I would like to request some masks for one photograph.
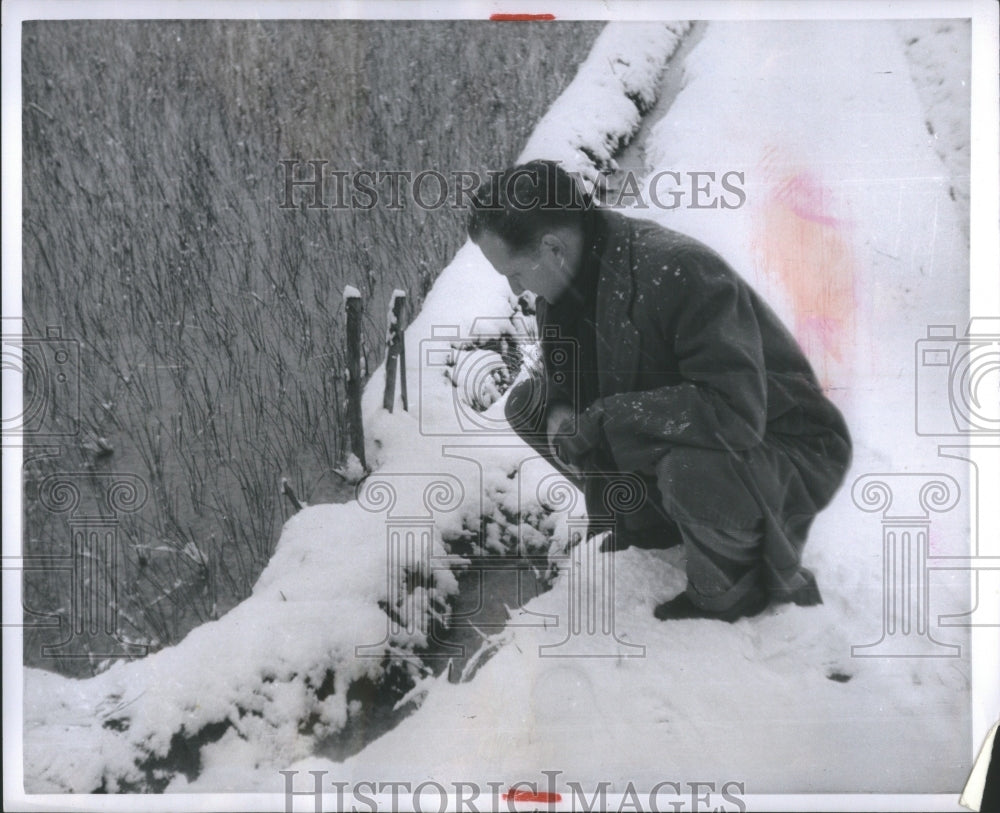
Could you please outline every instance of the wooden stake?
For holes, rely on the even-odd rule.
[[[405,341],[404,334],[403,313],[406,302],[406,293],[398,289],[394,292],[388,319],[387,340],[387,352],[385,370],[385,385],[383,403],[383,408],[391,413],[394,409],[397,366],[399,368],[401,397],[404,411],[408,411],[408,404],[406,382]]]
[[[362,391],[361,358],[361,319],[363,306],[361,296],[358,290],[352,286],[347,286],[344,291],[344,297],[347,316],[347,350],[348,380],[347,385],[348,407],[347,411],[351,450],[358,459],[364,469],[368,469],[366,463],[361,401]]]
[[[286,477],[281,479],[281,491],[289,500],[295,510],[299,512],[303,507]]]

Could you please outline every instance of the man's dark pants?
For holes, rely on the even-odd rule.
[[[634,543],[641,547],[669,547],[682,541],[687,560],[688,596],[699,609],[722,613],[767,589],[773,569],[794,574],[812,521],[840,486],[850,455],[850,444],[835,430],[819,430],[816,434],[787,439],[771,435],[753,449],[736,451],[676,446],[660,459],[653,475],[641,475],[651,494],[637,512],[615,516],[602,499],[607,482],[616,472],[610,449],[597,448],[590,457],[583,479],[568,471],[551,453],[546,436],[539,376],[520,380],[508,395],[505,412],[513,430],[583,490],[592,524],[595,517],[611,518],[599,530],[614,524],[616,550]],[[767,545],[768,528],[778,525],[779,546]],[[792,600],[772,590],[772,598]]]

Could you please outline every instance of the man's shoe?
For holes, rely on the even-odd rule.
[[[660,620],[673,620],[697,618],[719,620],[732,623],[741,618],[757,616],[767,607],[769,602],[768,597],[764,591],[757,589],[750,591],[732,607],[723,611],[713,611],[700,608],[693,603],[685,591],[674,598],[659,605],[654,609],[654,616]]]

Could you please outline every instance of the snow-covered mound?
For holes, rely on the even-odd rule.
[[[653,784],[668,779],[743,780],[748,791],[951,790],[965,774],[969,735],[966,659],[852,659],[851,648],[878,640],[882,627],[882,545],[880,520],[853,504],[850,484],[869,472],[949,471],[965,485],[962,466],[936,457],[933,441],[913,437],[913,352],[926,324],[965,324],[968,258],[944,166],[933,148],[897,33],[889,23],[786,23],[711,23],[686,61],[683,88],[644,146],[652,172],[743,172],[746,205],[724,209],[651,208],[634,211],[712,244],[775,305],[806,349],[855,432],[856,462],[842,495],[816,522],[806,553],[827,602],[818,608],[783,607],[731,626],[702,620],[660,624],[651,607],[684,588],[683,565],[676,550],[601,553],[594,541],[566,553],[566,542],[580,521],[579,500],[504,424],[502,391],[522,361],[532,364],[530,320],[518,313],[505,282],[469,243],[442,273],[406,334],[411,412],[381,410],[383,375],[377,370],[365,393],[367,460],[374,470],[353,504],[307,508],[286,525],[274,557],[248,601],[171,649],[81,682],[32,670],[26,676],[25,767],[29,791],[120,789],[283,791],[279,769],[325,770],[341,781],[371,778],[371,766],[395,781],[522,781],[556,769],[566,781]],[[687,25],[609,25],[570,87],[536,129],[521,158],[557,158],[591,179],[608,167],[656,97],[658,78]],[[464,683],[432,677],[423,660],[430,617],[444,615],[464,553],[548,553],[561,571],[551,591],[525,604],[493,642],[497,654]],[[385,685],[420,708],[344,762],[310,756],[320,743],[360,719],[361,686]],[[613,632],[568,638],[567,622],[574,600],[613,582]],[[934,553],[965,554],[970,534],[964,513],[934,518]],[[934,614],[964,609],[964,577],[934,581]],[[946,410],[946,382],[924,383],[927,410]],[[417,551],[408,573],[391,565],[402,538]],[[948,630],[949,642],[965,644],[959,630]]]
[[[201,746],[219,739],[236,745],[248,764],[259,764],[263,755],[281,761],[310,754],[314,739],[342,729],[348,721],[350,688],[365,681],[376,683],[387,679],[384,659],[392,652],[411,652],[423,643],[419,630],[404,625],[370,657],[355,658],[355,646],[379,643],[387,634],[386,615],[378,603],[386,599],[385,561],[361,547],[385,536],[382,519],[355,503],[306,508],[288,521],[274,556],[256,584],[252,596],[222,618],[196,628],[183,642],[134,663],[121,663],[93,678],[79,681],[33,669],[25,681],[26,734],[25,765],[29,789],[92,791],[148,790],[163,786],[182,769],[197,774]],[[428,587],[430,603],[442,606],[456,585],[448,570],[441,570]]]

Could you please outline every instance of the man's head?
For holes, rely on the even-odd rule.
[[[553,303],[570,287],[582,264],[584,252],[584,213],[591,203],[573,177],[554,162],[534,161],[493,176],[476,190],[468,223],[469,235],[498,272],[506,277],[513,292],[518,295],[527,289]]]

